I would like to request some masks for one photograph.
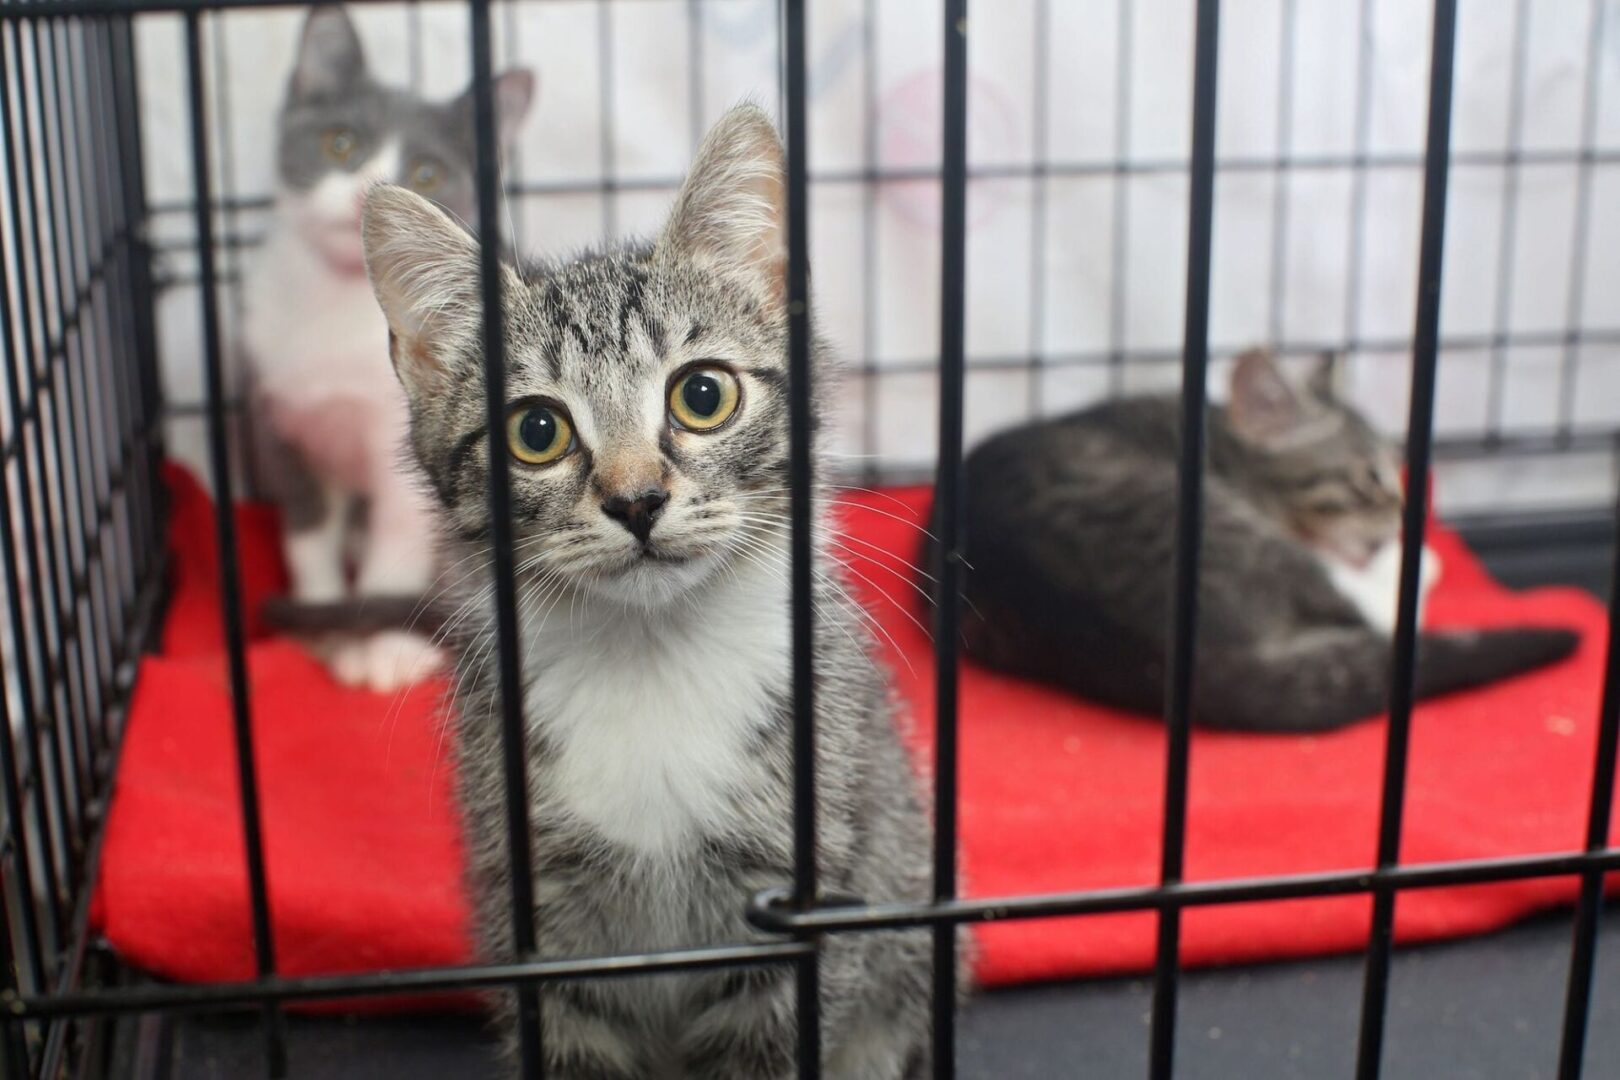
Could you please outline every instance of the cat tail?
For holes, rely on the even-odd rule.
[[[1515,627],[1474,631],[1441,631],[1423,633],[1420,638],[1415,690],[1419,699],[1476,687],[1527,672],[1561,660],[1572,654],[1580,641],[1580,635],[1568,629],[1551,627]]]
[[[1196,719],[1209,727],[1270,732],[1315,732],[1332,730],[1387,710],[1393,652],[1390,640],[1366,627],[1325,629],[1301,634],[1269,650],[1199,648],[1195,703]],[[1477,687],[1549,665],[1573,653],[1580,636],[1564,628],[1520,627],[1505,629],[1427,632],[1420,634],[1414,687],[1418,700]]]

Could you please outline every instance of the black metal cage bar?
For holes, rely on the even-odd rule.
[[[515,952],[520,959],[534,959],[537,947],[530,834],[526,741],[523,714],[511,512],[510,469],[504,441],[506,411],[505,322],[502,294],[498,147],[496,142],[490,7],[488,0],[472,0],[472,56],[477,144],[477,198],[487,435],[489,442],[489,504],[500,689],[501,728],[506,804],[506,840],[510,865],[512,934]],[[541,1015],[537,984],[517,985],[521,1064],[525,1075],[538,1077],[542,1072]]]
[[[1182,881],[1186,834],[1188,775],[1197,631],[1199,578],[1202,537],[1208,347],[1214,206],[1214,161],[1220,0],[1198,0],[1195,26],[1190,206],[1181,395],[1181,426],[1172,605],[1164,718],[1168,729],[1160,882],[1165,887]],[[1179,971],[1180,909],[1167,907],[1159,912],[1150,1041],[1150,1076],[1163,1080],[1173,1073]]]
[[[135,125],[139,101],[127,18],[11,20],[0,35],[0,142],[7,193],[0,227],[10,256],[0,273],[0,345],[5,351],[3,474],[0,478],[0,549],[11,654],[5,674],[7,729],[0,764],[5,816],[0,870],[5,886],[6,1000],[70,993],[83,984],[90,961],[89,916],[106,787],[113,771],[124,703],[160,597],[163,562],[158,480],[160,399],[150,318],[152,295],[144,237],[145,203]],[[59,1075],[73,1044],[93,1045],[102,1022],[59,1019],[8,1024],[0,1065],[7,1075]]]
[[[1158,929],[1149,1048],[1150,1076],[1174,1076],[1182,914],[1191,907],[1367,894],[1372,910],[1357,1070],[1369,1079],[1381,1071],[1397,897],[1407,890],[1573,875],[1580,877],[1559,1068],[1563,1080],[1581,1076],[1604,882],[1620,863],[1608,840],[1620,739],[1620,644],[1612,635],[1585,834],[1579,850],[1440,863],[1401,863],[1399,854],[1417,636],[1416,610],[1430,465],[1479,445],[1434,437],[1435,374],[1442,345],[1489,352],[1487,443],[1535,454],[1614,446],[1614,433],[1578,430],[1572,405],[1582,347],[1620,344],[1620,331],[1585,326],[1582,311],[1595,168],[1620,159],[1596,146],[1603,0],[1593,0],[1578,151],[1524,149],[1527,1],[1516,4],[1509,144],[1502,153],[1449,149],[1457,2],[1435,0],[1424,154],[1372,150],[1372,0],[1359,3],[1352,154],[1296,154],[1293,100],[1298,2],[1281,2],[1275,154],[1219,157],[1215,140],[1219,0],[1198,0],[1194,24],[1190,151],[1187,160],[1133,157],[1130,56],[1148,45],[1128,0],[1117,4],[1113,161],[1048,162],[1054,4],[1034,0],[1035,159],[1028,165],[976,164],[970,158],[967,0],[943,0],[942,154],[938,168],[885,162],[877,130],[879,4],[863,6],[865,116],[860,167],[811,170],[807,2],[781,0],[778,46],[784,119],[790,425],[794,880],[738,902],[755,926],[780,940],[621,956],[551,957],[538,942],[507,456],[501,443],[507,405],[501,233],[502,197],[599,192],[605,233],[618,232],[621,193],[674,190],[677,177],[620,177],[613,112],[616,10],[598,6],[601,181],[498,181],[492,0],[469,0],[492,553],[514,955],[508,962],[301,978],[277,975],[269,881],[261,835],[235,526],[221,311],[219,254],[255,242],[231,215],[263,208],[266,200],[214,193],[210,101],[203,31],[216,12],[280,3],[266,0],[0,0],[0,141],[6,197],[0,218],[0,339],[5,365],[0,434],[0,580],[14,657],[0,674],[0,1076],[59,1077],[71,1060],[94,1076],[107,1019],[151,1011],[257,1011],[265,1020],[267,1069],[288,1072],[280,1009],[289,1002],[499,988],[517,996],[524,1075],[542,1075],[541,986],[551,983],[727,967],[792,965],[797,983],[799,1075],[821,1072],[819,952],[828,935],[925,928],[933,938],[934,1075],[954,1077],[958,931],[974,922],[1154,911]],[[1413,353],[1407,441],[1408,492],[1377,861],[1343,871],[1187,882],[1185,869],[1208,370],[1230,350],[1209,341],[1217,175],[1265,173],[1273,178],[1269,327],[1282,340],[1291,194],[1305,171],[1338,169],[1351,173],[1344,342],[1281,341],[1291,356],[1338,343],[1358,352]],[[957,892],[958,655],[966,377],[975,370],[1022,369],[1033,414],[1056,370],[1096,366],[1118,391],[1128,363],[1181,363],[1181,450],[1166,721],[1169,729],[1159,881],[1147,886],[963,899]],[[813,527],[826,478],[813,471],[810,197],[818,184],[862,184],[866,448],[878,445],[878,376],[938,372],[936,687],[933,884],[928,900],[823,895],[817,867]],[[256,978],[198,986],[116,982],[97,970],[89,914],[107,797],[136,666],[161,612],[165,565],[161,424],[189,407],[205,416],[212,473]],[[1500,233],[1515,235],[1520,170],[1534,164],[1570,164],[1578,173],[1568,325],[1560,332],[1513,329],[1511,240],[1502,252],[1490,333],[1440,340],[1446,178],[1453,166],[1506,169]],[[878,362],[876,186],[919,179],[940,182],[941,287],[938,358]],[[967,341],[968,201],[977,181],[1027,180],[1030,196],[1029,349],[1012,356],[971,356]],[[1047,350],[1049,199],[1054,180],[1107,179],[1114,211],[1105,348]],[[1128,348],[1126,282],[1132,180],[1184,173],[1190,181],[1183,337],[1180,350]],[[1368,337],[1361,330],[1366,180],[1374,171],[1423,167],[1416,320],[1412,340]],[[136,13],[180,13],[194,199],[154,206],[146,199],[134,33]],[[164,406],[153,300],[162,284],[199,284],[205,401]],[[1547,430],[1506,432],[1501,414],[1509,352],[1527,344],[1563,350],[1559,414]],[[695,146],[705,117],[703,0],[687,0],[688,107]],[[194,237],[151,245],[154,218],[190,215]],[[423,79],[422,11],[407,5],[412,83]],[[194,256],[194,264],[159,279],[153,256]]]
[[[964,419],[966,262],[968,15],[967,0],[948,0],[944,5],[944,81],[943,93],[941,306],[938,458],[936,487],[937,559],[933,572],[937,580],[934,631],[936,675],[936,742],[934,768],[934,902],[950,902],[957,894],[957,816],[959,643]],[[956,926],[941,923],[933,929],[933,1066],[937,1080],[955,1077]]]
[[[213,219],[205,73],[202,55],[200,15],[191,11],[185,16],[186,56],[193,178],[197,199],[196,221],[199,243],[203,361],[208,401],[208,438],[212,480],[217,496],[215,519],[220,558],[221,603],[227,652],[255,963],[260,978],[274,974],[276,964],[262,832],[246,653],[246,642],[227,423],[218,294],[214,284]],[[271,1075],[279,1077],[287,1071],[285,1039],[275,1006],[265,1005],[266,1033]]]
[[[1456,0],[1436,0],[1433,17],[1424,189],[1407,440],[1407,499],[1404,510],[1397,618],[1393,643],[1394,655],[1377,854],[1379,869],[1394,867],[1399,859],[1418,640],[1417,616],[1419,580],[1428,508],[1429,475],[1438,351],[1456,19]],[[1357,1068],[1360,1080],[1373,1080],[1380,1074],[1396,902],[1396,890],[1377,887],[1373,893],[1372,925],[1368,945]]]
[[[817,851],[813,546],[813,488],[812,337],[809,288],[809,219],[806,7],[804,0],[786,0],[779,13],[783,69],[782,92],[785,107],[786,287],[788,319],[790,528],[789,577],[791,613],[793,736],[793,906],[800,911],[814,910],[821,901]],[[800,1076],[818,1078],[821,1066],[819,947],[813,934],[803,938],[808,947],[796,965],[796,1002],[798,1013],[797,1065]]]

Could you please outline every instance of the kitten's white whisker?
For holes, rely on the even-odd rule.
[[[739,532],[733,536],[738,543],[731,549],[746,560],[773,573],[781,584],[788,585],[785,555],[757,538]],[[871,657],[869,648],[855,636],[854,631],[840,619],[828,618],[825,604],[814,596],[811,603],[819,618],[838,626],[858,652],[876,669],[876,661]],[[834,595],[828,598],[859,617],[870,619],[869,614],[847,596]],[[836,582],[826,581],[829,591],[837,591]],[[901,655],[909,668],[911,663]]]
[[[847,560],[840,559],[829,550],[822,553],[842,569],[865,583],[916,626],[931,643],[933,640],[931,631],[910,611],[896,600],[891,594],[858,570],[851,566]],[[914,588],[923,593],[924,597],[932,600],[913,582],[907,582]],[[786,526],[774,526],[785,531]]]
[[[812,573],[829,592],[833,600],[887,640],[893,650],[913,674],[915,670],[908,657],[885,627],[855,599],[850,595],[843,585],[817,567],[812,567]],[[783,568],[782,573],[785,578],[788,555],[779,549],[766,543],[762,536],[740,532],[738,536],[751,535],[752,543],[778,561]],[[848,627],[843,627],[848,634]]]

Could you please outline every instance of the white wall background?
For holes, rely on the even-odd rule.
[[[971,20],[970,167],[1015,174],[970,184],[968,439],[1041,410],[1063,409],[1115,390],[1174,386],[1182,313],[1190,104],[1192,3],[1172,0],[980,0]],[[1217,203],[1211,343],[1222,353],[1263,341],[1299,346],[1352,343],[1351,386],[1358,400],[1392,433],[1404,424],[1415,279],[1429,43],[1427,3],[1408,0],[1227,0],[1222,17]],[[1620,429],[1620,0],[1600,0],[1602,35],[1594,41],[1592,0],[1462,0],[1437,423],[1441,437],[1472,438],[1491,428],[1491,370],[1501,366],[1500,429],[1511,436]],[[838,419],[844,451],[889,471],[927,466],[932,457],[938,304],[938,188],[941,32],[938,0],[822,0],[810,6],[812,245],[820,324],[854,364]],[[766,0],[532,0],[496,6],[497,65],[524,62],[540,75],[539,99],[506,176],[519,248],[552,253],[656,228],[702,127],[741,97],[777,104],[777,7]],[[291,9],[213,15],[208,24],[219,191],[251,200],[271,191],[274,115],[303,15]],[[380,77],[445,97],[462,90],[469,74],[465,8],[458,4],[364,5],[355,16]],[[1448,466],[1437,484],[1441,505],[1453,511],[1600,503],[1613,497],[1612,458],[1602,452]],[[149,197],[178,207],[192,197],[180,20],[142,17],[139,36]],[[199,400],[196,288],[181,285],[165,293],[161,315],[171,402]],[[261,209],[224,220],[225,231],[254,236],[267,224]],[[172,446],[199,461],[198,424],[177,424]],[[1590,147],[1582,130],[1591,55],[1598,61]],[[160,236],[187,238],[188,214],[160,214]],[[1518,125],[1511,106],[1519,41],[1524,95]],[[1583,167],[1588,169],[1590,216],[1576,214]],[[1357,95],[1363,40],[1369,66],[1366,98]]]

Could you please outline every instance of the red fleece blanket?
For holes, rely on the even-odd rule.
[[[277,965],[287,975],[462,962],[470,953],[444,726],[433,707],[442,686],[424,685],[396,699],[340,688],[292,642],[268,639],[251,626],[250,673]],[[125,959],[177,980],[247,979],[253,968],[210,504],[194,481],[172,471],[175,583],[161,653],[142,662],[112,804],[95,911],[101,928]],[[1414,717],[1402,859],[1415,862],[1572,850],[1580,845],[1594,750],[1605,628],[1602,607],[1573,589],[1512,593],[1494,584],[1453,535],[1435,528],[1431,539],[1445,566],[1428,615],[1433,625],[1563,624],[1585,633],[1578,655],[1557,666],[1489,688],[1423,704]],[[1165,747],[1162,725],[966,665],[961,688],[961,851],[968,895],[985,896],[1150,884],[1157,876]],[[1366,867],[1373,861],[1385,724],[1375,719],[1327,736],[1262,736],[1197,732],[1192,740],[1186,873],[1190,880]],[[889,638],[884,651],[911,712],[908,739],[925,767],[933,728],[931,651],[908,569],[929,496],[925,489],[849,495],[841,511],[854,586]],[[1370,918],[1366,896],[1195,908],[1185,915],[1181,959],[1190,966],[1300,956],[1361,948]],[[1132,913],[979,926],[979,975],[986,984],[1146,970],[1152,963],[1154,916]],[[1398,901],[1397,938],[1408,943],[1478,933],[1573,898],[1577,883],[1564,878],[1409,892]],[[238,512],[248,608],[283,584],[270,513],[247,507]]]

